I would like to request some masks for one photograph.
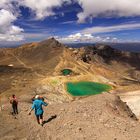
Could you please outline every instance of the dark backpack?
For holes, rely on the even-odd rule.
[[[12,104],[15,105],[19,104],[18,103],[16,99],[13,99],[13,100]]]

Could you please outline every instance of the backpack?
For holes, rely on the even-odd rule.
[[[15,98],[13,98],[11,102],[13,105],[17,105],[18,103],[17,99]]]

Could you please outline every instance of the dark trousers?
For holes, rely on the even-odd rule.
[[[12,104],[13,112],[13,114],[18,114],[18,109],[17,104]]]

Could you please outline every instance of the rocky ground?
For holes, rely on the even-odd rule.
[[[19,108],[20,112],[17,118],[13,117],[10,113],[10,108],[9,104],[5,104],[3,111],[0,112],[0,140],[139,140],[140,136],[139,129],[140,131],[140,125],[138,121],[136,121],[135,117],[127,107],[124,103],[121,102],[119,98],[111,94],[105,93],[105,94],[88,97],[80,100],[74,101],[70,103],[56,103],[50,104],[43,109],[45,110],[44,117],[45,123],[43,127],[37,124],[35,119],[34,112],[30,117],[28,114],[31,104],[27,102],[21,100],[19,103]]]

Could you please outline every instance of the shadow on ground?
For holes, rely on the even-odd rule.
[[[57,115],[54,115],[49,118],[49,119],[44,121],[43,124],[49,123],[50,122],[54,119],[57,118]]]

